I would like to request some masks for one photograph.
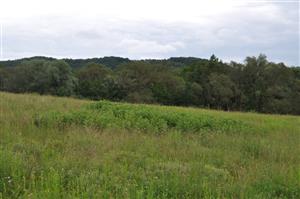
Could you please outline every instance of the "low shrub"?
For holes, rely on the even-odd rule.
[[[190,112],[178,110],[171,107],[142,105],[109,102],[107,101],[100,101],[70,112],[63,113],[61,112],[50,112],[46,114],[36,116],[35,120],[35,124],[39,126],[56,126],[63,127],[72,125],[89,126],[99,128],[121,128],[142,130],[148,132],[162,133],[168,130],[178,130],[184,132],[215,131],[219,132],[238,131],[245,130],[250,127],[243,122],[236,119],[227,118],[219,116],[213,116],[199,112]]]

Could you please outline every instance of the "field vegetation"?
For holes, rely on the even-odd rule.
[[[300,117],[250,113],[215,111],[197,108],[121,103],[106,101],[92,101],[32,94],[12,94],[0,92],[0,198],[296,198],[300,198]]]

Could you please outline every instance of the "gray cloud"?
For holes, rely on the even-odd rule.
[[[39,55],[59,57],[97,57],[113,55],[137,59],[142,58],[165,58],[173,56],[187,56],[208,57],[213,53],[226,61],[232,60],[241,61],[247,56],[265,53],[272,60],[286,63],[290,65],[299,65],[299,3],[269,3],[265,4],[251,3],[233,9],[227,13],[210,17],[202,16],[203,20],[193,22],[173,21],[169,22],[154,20],[127,20],[120,18],[111,18],[103,16],[90,17],[70,16],[49,16],[30,17],[11,22],[7,21],[4,25],[4,58],[16,58]]]

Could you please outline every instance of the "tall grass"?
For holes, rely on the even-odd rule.
[[[231,113],[188,108],[124,104],[104,101],[96,102],[46,96],[0,93],[0,198],[300,198],[300,149],[299,145],[300,133],[300,118],[293,116],[266,115],[251,113]]]

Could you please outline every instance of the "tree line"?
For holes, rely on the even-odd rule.
[[[136,61],[123,58],[113,57],[74,60],[70,59],[57,60],[53,58],[37,57],[11,61],[0,62],[0,91],[23,93],[31,92],[61,96],[72,96],[97,100],[103,99],[139,103],[150,103],[170,105],[192,106],[225,110],[246,111],[251,111],[267,113],[290,114],[300,114],[300,67],[288,67],[282,63],[269,62],[264,54],[256,57],[247,57],[243,63],[232,62],[228,63],[223,62],[213,55],[209,59],[189,58],[180,57],[161,60],[142,60]]]

